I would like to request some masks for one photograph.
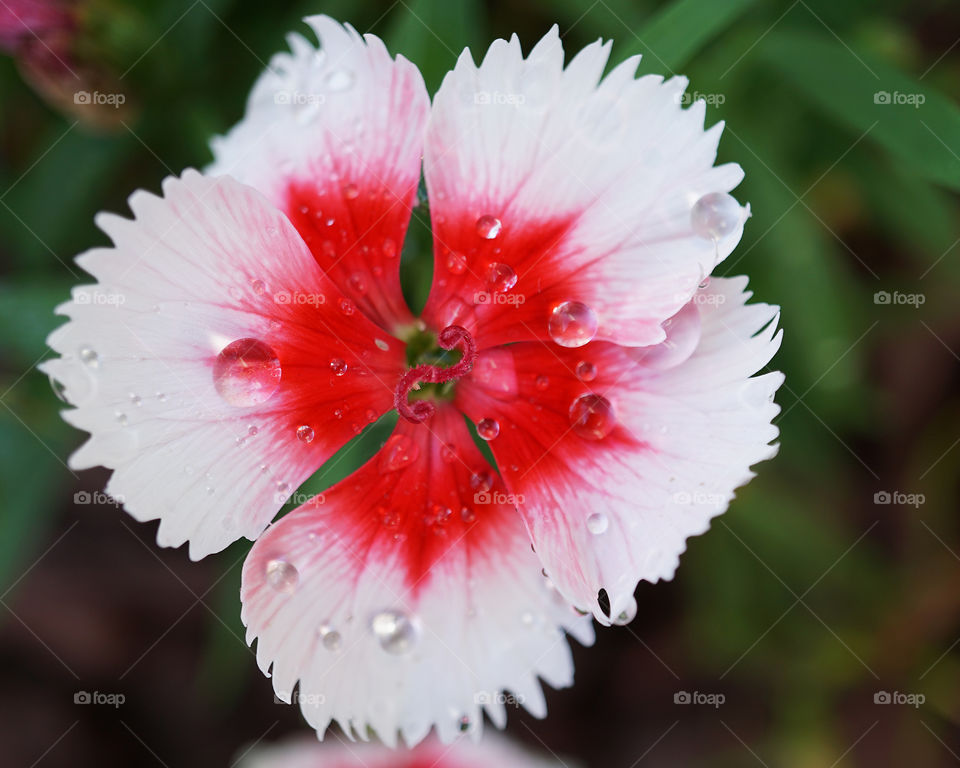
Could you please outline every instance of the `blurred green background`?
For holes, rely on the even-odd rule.
[[[57,397],[36,365],[48,355],[43,338],[58,323],[51,311],[84,276],[70,259],[105,239],[92,222],[98,210],[126,212],[125,198],[137,187],[158,191],[163,176],[209,162],[208,139],[236,122],[256,76],[302,16],[321,11],[378,35],[420,67],[432,93],[464,45],[480,55],[494,38],[518,33],[526,51],[556,21],[569,54],[600,36],[614,39],[612,63],[642,52],[641,72],[684,73],[708,102],[708,122],[727,121],[719,159],[741,163],[747,177],[735,193],[754,210],[741,244],[718,272],[749,275],[758,299],[782,305],[785,342],[773,365],[788,375],[780,394],[781,451],[706,535],[692,541],[673,583],[639,588],[640,614],[628,628],[600,630],[596,650],[575,649],[578,683],[574,690],[550,693],[547,721],[511,714],[509,732],[520,740],[591,766],[933,766],[960,763],[960,534],[958,530],[960,209],[960,9],[955,2],[878,0],[510,0],[431,0],[241,3],[236,0],[81,2],[72,51],[92,83],[111,83],[128,98],[122,110],[78,113],[54,68],[35,73],[36,41],[11,46],[0,62],[0,664],[0,741],[8,765],[225,765],[247,743],[302,730],[297,711],[277,703],[242,639],[238,592],[243,544],[198,564],[153,544],[154,525],[138,525],[111,504],[73,504],[75,493],[103,488],[104,472],[71,473],[63,462],[82,437],[59,419]],[[404,259],[406,286],[416,299],[429,287],[428,225],[417,213]],[[312,484],[325,487],[371,453],[385,434],[381,424],[334,460]],[[74,705],[76,690],[123,691],[127,702],[119,709]],[[721,706],[674,703],[682,691],[724,695]]]

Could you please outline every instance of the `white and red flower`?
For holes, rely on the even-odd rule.
[[[333,720],[362,739],[373,728],[387,744],[420,742],[433,727],[444,742],[480,728],[483,712],[501,726],[509,703],[545,714],[538,677],[555,687],[571,685],[573,669],[565,634],[592,643],[591,613],[602,624],[628,621],[636,613],[635,584],[672,577],[688,536],[702,533],[751,474],[749,466],[774,454],[777,372],[756,376],[780,345],[776,307],[747,303],[746,279],[705,279],[738,242],[747,213],[729,194],[743,176],[737,165],[713,166],[721,125],[704,131],[704,103],[681,109],[683,78],[635,77],[636,57],[602,77],[610,46],[593,43],[565,65],[556,28],[523,57],[518,39],[495,41],[478,67],[466,50],[431,102],[415,66],[389,55],[379,39],[313,16],[320,50],[296,34],[256,83],[243,122],[214,143],[214,166],[164,181],[162,198],[140,192],[129,198],[134,220],[103,214],[97,221],[114,242],[77,258],[99,282],[78,288],[60,311],[71,319],[48,340],[60,356],[43,367],[65,387],[68,421],[92,436],[70,459],[74,469],[102,465],[115,470],[107,487],[137,520],[160,520],[158,542],[203,558],[243,536],[256,540],[242,573],[243,620],[280,697],[297,695],[305,717],[321,734]],[[363,428],[394,409],[401,414],[394,432],[374,459],[326,492],[269,526],[286,497]],[[413,318],[400,290],[400,254],[421,174],[422,155],[434,237],[434,285],[421,319]],[[490,444],[497,470],[476,447],[465,417]]]

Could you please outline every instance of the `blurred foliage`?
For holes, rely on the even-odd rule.
[[[782,306],[785,343],[773,366],[788,376],[780,394],[782,450],[706,535],[691,542],[679,573],[680,609],[647,613],[641,608],[636,631],[669,638],[654,649],[682,672],[682,687],[738,692],[766,703],[756,722],[748,705],[732,728],[772,765],[830,765],[874,720],[887,718],[881,759],[932,765],[946,754],[930,734],[956,747],[960,702],[954,634],[960,624],[957,506],[957,373],[960,216],[955,191],[960,189],[960,47],[960,12],[954,3],[886,0],[600,0],[457,1],[240,3],[235,0],[92,0],[86,4],[89,33],[138,111],[107,134],[57,113],[25,85],[11,59],[0,60],[0,583],[11,586],[71,519],[65,503],[79,483],[62,461],[81,437],[58,420],[56,396],[34,366],[46,355],[43,338],[57,323],[51,310],[82,277],[71,256],[105,240],[92,223],[98,210],[125,211],[125,198],[138,186],[157,191],[163,176],[209,162],[208,139],[237,121],[254,78],[304,14],[323,12],[385,37],[388,47],[419,65],[432,92],[467,45],[478,59],[493,38],[518,33],[526,50],[553,23],[559,23],[568,54],[599,37],[615,39],[611,65],[642,52],[641,72],[688,75],[692,91],[708,96],[708,122],[727,121],[719,160],[740,162],[747,175],[737,193],[754,211],[741,244],[719,272],[749,275],[757,298]],[[217,585],[204,668],[198,683],[218,706],[230,706],[232,676],[253,663],[240,638],[237,566]],[[404,288],[415,307],[424,301],[430,276],[428,217],[418,211],[404,253]],[[333,458],[304,490],[318,493],[370,456],[390,429],[381,422]],[[752,760],[714,718],[709,741],[689,747],[697,765],[743,765]],[[926,692],[929,704],[919,713],[877,711],[871,699],[876,690]],[[896,490],[927,495],[920,509],[874,505],[874,492]],[[876,305],[873,294],[883,290],[925,294],[924,307]],[[883,103],[883,94],[923,95],[922,105]],[[225,568],[243,553],[240,546],[222,555]]]

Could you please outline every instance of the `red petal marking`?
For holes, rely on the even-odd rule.
[[[503,214],[502,228],[495,238],[488,239],[482,235],[478,222],[484,215],[499,215],[494,211],[464,211],[458,214],[445,215],[443,222],[433,219],[435,259],[433,283],[422,318],[436,329],[455,323],[470,331],[481,349],[504,343],[525,340],[548,339],[547,318],[557,304],[583,296],[583,284],[578,285],[579,276],[566,270],[556,250],[578,217],[572,216],[543,221],[520,221]],[[512,281],[504,278],[505,266],[516,275],[516,282],[505,291]]]
[[[287,525],[298,519],[305,528],[314,525],[328,527],[365,561],[359,567],[393,555],[399,548],[405,573],[404,580],[414,597],[430,583],[432,569],[448,555],[459,563],[465,547],[472,562],[484,557],[484,552],[510,547],[518,531],[515,505],[511,504],[500,478],[475,446],[461,414],[447,404],[440,404],[427,429],[401,419],[383,449],[360,469],[324,493],[323,500],[311,501],[289,514],[281,523]],[[260,542],[259,551],[270,551],[268,544]],[[268,543],[272,528],[264,536]]]
[[[398,326],[409,324],[413,319],[402,295],[399,278],[400,254],[417,191],[417,182],[409,183],[379,177],[372,171],[367,177],[335,181],[291,182],[288,187],[284,209],[288,217],[308,245],[315,259],[345,295],[352,299],[360,310],[387,331],[394,332]]]
[[[409,370],[402,376],[395,392],[394,405],[402,417],[412,423],[420,423],[435,414],[435,406],[429,401],[418,401],[412,404],[408,403],[409,392],[421,382],[428,383],[441,383],[457,379],[471,371],[477,356],[476,347],[470,334],[461,326],[448,326],[438,336],[438,343],[441,348],[447,350],[458,348],[462,354],[461,360],[456,364],[445,368],[433,365],[419,365]]]

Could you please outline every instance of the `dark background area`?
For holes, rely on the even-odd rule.
[[[727,120],[720,160],[740,162],[747,176],[735,194],[754,210],[741,244],[718,272],[749,275],[758,299],[783,305],[784,346],[773,364],[788,376],[779,394],[781,449],[705,536],[692,540],[674,582],[638,588],[639,614],[629,627],[599,630],[595,649],[575,648],[577,685],[548,695],[548,719],[511,714],[508,734],[588,766],[936,766],[960,763],[960,535],[958,528],[960,208],[960,8],[952,2],[875,0],[567,0],[242,3],[236,0],[75,3],[82,21],[65,42],[83,77],[128,99],[122,109],[77,111],[71,96],[77,86],[49,65],[39,74],[34,43],[11,44],[0,68],[0,764],[13,766],[226,765],[248,744],[306,730],[295,708],[274,703],[270,682],[258,670],[239,621],[241,544],[199,563],[154,544],[155,525],[140,525],[96,493],[106,482],[105,472],[70,473],[63,461],[83,438],[59,419],[56,395],[36,365],[49,354],[43,339],[58,322],[51,311],[83,277],[72,255],[106,240],[92,222],[98,210],[127,212],[125,199],[136,187],[158,191],[163,176],[209,162],[208,139],[236,122],[256,76],[304,14],[323,12],[379,35],[421,68],[432,93],[465,44],[480,56],[492,39],[518,32],[526,51],[556,21],[569,55],[599,36],[614,38],[613,63],[642,51],[641,72],[684,73],[708,102],[708,122]],[[417,217],[404,258],[407,286],[416,297],[429,285],[428,227]],[[374,430],[314,482],[321,487],[358,463],[383,437]],[[78,691],[124,695],[120,706],[74,703]],[[725,697],[719,706],[674,703],[683,691]]]

